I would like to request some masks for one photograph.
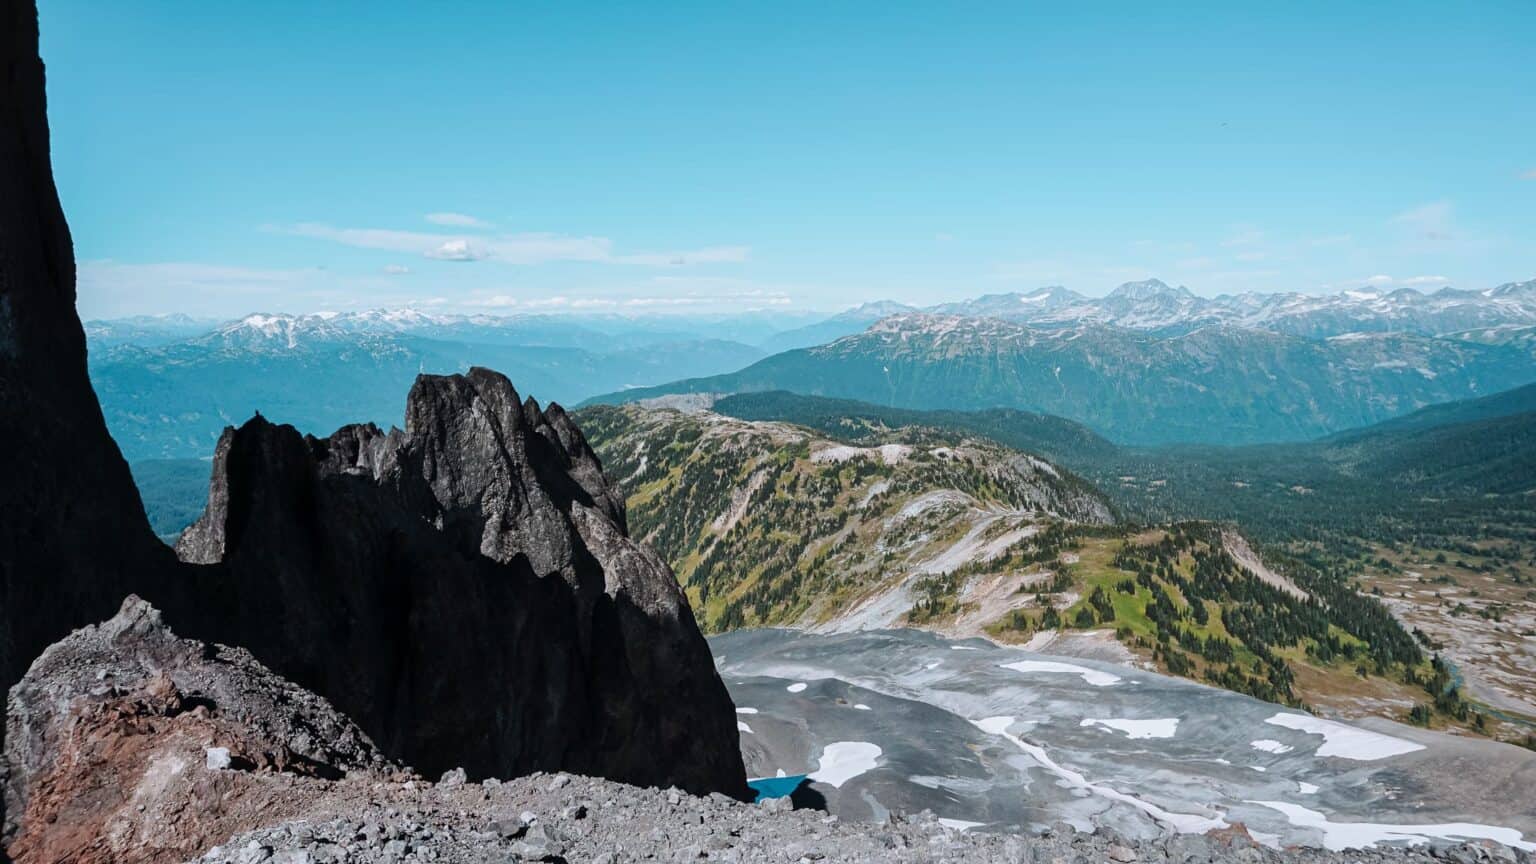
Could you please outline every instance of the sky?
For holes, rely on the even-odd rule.
[[[55,171],[80,263],[79,307],[86,318],[176,312],[212,317],[402,306],[462,311],[704,312],[743,309],[835,310],[878,298],[921,304],[1059,284],[1096,296],[1125,281],[1157,277],[1207,296],[1245,291],[1334,291],[1366,285],[1483,288],[1536,275],[1536,2],[1059,3],[579,3],[208,2],[40,0]]]

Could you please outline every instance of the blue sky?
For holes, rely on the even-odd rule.
[[[885,297],[919,304],[1056,283],[1097,295],[1123,281],[1156,276],[1207,295],[1248,290],[1330,291],[1364,284],[1483,287],[1536,275],[1536,2],[1239,4],[1223,3],[640,3],[261,3],[41,1],[55,168],[81,264],[80,308],[87,317],[177,311],[210,316],[411,304],[461,310],[703,311],[736,308],[836,308]]]

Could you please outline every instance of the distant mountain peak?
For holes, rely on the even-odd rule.
[[[1150,299],[1164,295],[1174,295],[1180,297],[1191,297],[1195,296],[1186,287],[1182,286],[1175,288],[1168,285],[1159,279],[1154,278],[1141,281],[1123,283],[1108,295],[1110,297],[1138,301]]]
[[[1516,298],[1536,300],[1536,278],[1522,282],[1511,282],[1500,285],[1484,293],[1489,297],[1505,299],[1512,299]]]
[[[873,320],[890,316],[908,313],[916,311],[915,307],[895,301],[884,300],[866,302],[840,313],[837,317],[847,319]]]

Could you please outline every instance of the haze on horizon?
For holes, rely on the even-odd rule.
[[[176,312],[208,317],[407,306],[467,312],[825,310],[883,298],[919,305],[1055,284],[1098,296],[1122,282],[1155,277],[1206,296],[1247,291],[1331,292],[1364,286],[1479,289],[1536,276],[1536,63],[1517,62],[1536,38],[1536,4],[1296,4],[1261,15],[1219,3],[1175,12],[1126,2],[1088,11],[1027,3],[893,9],[884,4],[531,8],[477,2],[435,17],[403,3],[271,4],[247,8],[166,2],[117,5],[57,0],[41,5],[56,175],[75,237],[84,317]]]

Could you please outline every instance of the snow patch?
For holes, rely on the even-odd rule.
[[[1081,727],[1099,727],[1124,732],[1131,739],[1171,738],[1175,736],[1179,718],[1142,719],[1142,720],[1116,718],[1106,719],[1085,718],[1080,723]]]
[[[1285,802],[1271,801],[1248,801],[1282,813],[1292,825],[1319,830],[1322,834],[1322,845],[1332,851],[1371,847],[1380,842],[1393,842],[1419,845],[1435,840],[1455,842],[1469,840],[1486,839],[1528,851],[1536,851],[1536,843],[1524,841],[1522,833],[1514,829],[1470,823],[1423,824],[1419,825],[1358,822],[1332,822],[1321,812]]]
[[[1025,673],[1036,672],[1071,674],[1079,675],[1088,684],[1099,687],[1115,685],[1122,680],[1118,675],[1073,664],[1054,661],[1023,660],[1008,664],[1002,664],[1002,668]]]
[[[848,781],[876,767],[878,758],[882,753],[881,748],[871,743],[865,742],[842,741],[828,744],[820,757],[818,769],[807,775],[809,779],[839,788]]]
[[[1315,751],[1317,756],[1333,756],[1360,761],[1373,761],[1425,749],[1423,745],[1391,736],[1304,714],[1279,713],[1267,719],[1268,723],[1307,733],[1323,736],[1326,742]]]
[[[811,453],[811,460],[815,463],[840,463],[859,458],[878,458],[883,464],[890,466],[901,464],[910,454],[912,449],[909,445],[893,444],[887,444],[872,448],[863,448],[846,445],[833,445]]]
[[[790,684],[786,688],[786,690],[791,693],[799,693],[805,691],[808,685],[803,682],[798,682]]]
[[[1250,746],[1254,749],[1275,754],[1280,754],[1291,752],[1294,748],[1281,742],[1271,739],[1258,739],[1250,742]]]

